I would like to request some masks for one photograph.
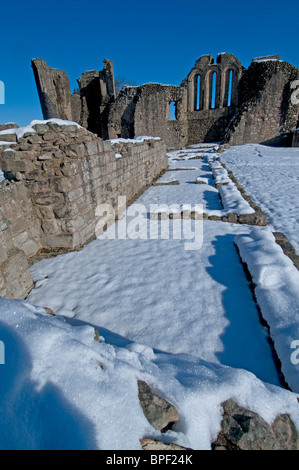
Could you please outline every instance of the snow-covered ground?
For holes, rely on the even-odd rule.
[[[1,377],[0,387],[1,429],[0,449],[43,449],[47,450],[62,449],[142,450],[139,438],[148,437],[174,443],[193,449],[210,449],[210,442],[216,438],[220,428],[222,402],[230,398],[260,414],[267,422],[272,423],[278,414],[289,413],[299,429],[299,409],[296,395],[279,387],[263,383],[247,371],[206,362],[193,356],[156,352],[150,347],[137,343],[129,343],[124,347],[115,346],[112,334],[102,331],[109,340],[98,342],[94,340],[95,333],[92,327],[82,324],[72,325],[62,317],[54,317],[24,301],[11,301],[0,299],[1,320],[0,325],[0,336],[5,344],[5,365],[0,365]],[[139,404],[137,380],[144,380],[177,407],[181,419],[172,430],[162,434],[148,423]]]
[[[216,159],[220,155],[213,153],[214,147],[209,148],[204,148],[200,152],[200,148],[177,151],[169,153],[169,170],[159,179],[159,183],[169,183],[177,180],[180,182],[179,186],[175,185],[170,185],[166,188],[160,186],[156,186],[145,192],[139,201],[148,206],[151,204],[156,204],[160,205],[165,204],[169,206],[177,204],[177,206],[202,204],[202,211],[210,216],[215,215],[220,217],[227,216],[230,211],[236,214],[249,214],[255,212],[244,199],[236,187],[229,178],[226,171]],[[217,190],[214,183],[224,182],[229,183]],[[221,201],[218,193],[221,192]]]
[[[299,148],[276,148],[255,144],[248,144],[246,145],[232,147],[221,154],[221,159],[229,169],[231,169],[239,184],[244,187],[247,193],[262,209],[268,215],[268,223],[274,230],[283,232],[289,239],[299,255],[299,232],[298,228],[299,222]]]
[[[36,305],[50,307],[59,315],[90,323],[106,334],[118,335],[118,345],[124,345],[132,340],[169,353],[191,354],[204,360],[249,370],[267,382],[279,384],[266,334],[260,326],[258,314],[248,283],[233,242],[235,235],[248,233],[247,228],[206,221],[204,225],[202,249],[185,251],[184,240],[98,240],[91,243],[80,252],[60,256],[52,260],[44,260],[34,265],[31,270],[38,287],[29,294],[29,300]]]
[[[173,152],[169,156],[169,170],[159,182],[179,180],[180,184],[150,187],[134,204],[123,219],[110,226],[105,233],[80,251],[41,261],[32,266],[31,271],[36,284],[26,302],[0,300],[0,338],[5,345],[5,365],[0,366],[5,376],[0,386],[2,413],[0,448],[56,448],[141,449],[139,438],[151,437],[195,449],[208,449],[220,430],[221,402],[229,398],[258,413],[270,424],[279,413],[290,413],[299,431],[299,409],[297,399],[299,391],[299,365],[291,363],[291,341],[297,340],[299,293],[296,285],[298,272],[275,243],[269,227],[252,227],[217,221],[151,220],[148,214],[151,204],[200,205],[209,213],[224,213],[212,173],[215,162],[212,145],[198,145],[186,150]],[[144,380],[176,406],[181,418],[172,431],[161,434],[146,421],[138,401],[137,379]],[[235,243],[253,275],[268,314],[267,321],[275,327],[275,339],[279,344],[283,363],[291,366],[284,369],[292,381],[292,392],[284,389],[275,365],[267,329],[261,326],[258,310]],[[56,317],[48,316],[41,307],[49,307],[55,311]],[[186,237],[189,244],[197,241],[196,249],[186,249]],[[100,333],[101,342],[94,341],[94,328]],[[239,192],[234,192],[240,208],[243,202]],[[285,296],[291,284],[292,302]],[[205,184],[196,184],[197,178],[203,178]]]

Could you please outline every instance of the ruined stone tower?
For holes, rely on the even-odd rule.
[[[82,76],[78,79],[79,91],[71,94],[69,79],[65,72],[57,69],[51,69],[43,59],[32,59],[32,65],[44,119],[59,118],[76,122],[104,139],[108,139],[107,126],[107,107],[116,98],[113,65],[111,61],[104,59],[104,67],[102,71],[93,71],[83,72]]]

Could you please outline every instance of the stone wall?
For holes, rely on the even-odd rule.
[[[161,137],[165,142],[167,147],[177,147],[184,146],[187,142],[187,129],[185,125],[187,106],[187,96],[185,90],[175,86],[156,84],[148,84],[140,87],[139,98],[136,105],[134,124],[135,135],[152,135]],[[173,103],[175,108],[175,116],[170,116],[170,104]]]
[[[54,122],[41,123],[35,125],[17,142],[8,142],[7,146],[1,146],[0,155],[0,167],[10,181],[2,181],[0,190],[1,224],[0,233],[2,241],[0,256],[0,269],[1,275],[0,296],[24,297],[31,287],[27,261],[31,262],[35,255],[43,251],[72,250],[79,248],[95,237],[98,223],[97,210],[100,204],[107,203],[112,204],[117,216],[118,206],[118,196],[125,197],[128,203],[136,197],[166,169],[168,164],[165,145],[161,139],[149,139],[141,141],[104,141],[85,129],[72,125],[59,125]],[[11,284],[15,282],[22,282],[22,286],[13,288]],[[13,134],[6,134],[10,141]],[[25,279],[21,281],[22,276],[26,272]]]
[[[211,55],[204,55],[198,59],[186,78],[182,81],[181,86],[187,90],[187,108],[188,130],[188,144],[192,144],[200,142],[214,142],[221,141],[225,130],[227,126],[237,110],[239,91],[239,82],[243,72],[244,68],[240,62],[234,55],[227,53],[217,54],[216,62]]]
[[[44,60],[40,59],[34,59],[32,62],[32,66],[36,83],[44,119],[59,118],[69,120],[73,120],[70,84],[68,76],[64,71],[57,69],[53,69],[48,66]]]
[[[33,282],[29,270],[28,258],[36,254],[41,247],[40,237],[41,233],[34,209],[28,191],[22,182],[10,182],[6,180],[0,184],[0,291],[0,295],[4,297],[15,298],[22,298],[33,286]]]
[[[178,148],[191,144],[201,142],[213,142],[221,140],[225,130],[237,108],[238,100],[238,84],[243,71],[242,65],[235,56],[226,53],[217,55],[216,63],[210,54],[200,58],[179,86],[150,83],[137,87],[127,87],[123,89],[117,98],[110,106],[108,116],[108,132],[110,137],[123,136],[148,135],[161,137],[168,147]],[[175,106],[175,117],[169,115],[169,106],[171,102]],[[215,89],[215,101],[213,104],[213,79],[214,73],[216,78]],[[230,84],[230,72],[232,75]]]
[[[215,109],[229,107],[235,108],[238,104],[238,96],[239,92],[238,85],[244,68],[238,59],[234,55],[227,53],[217,54],[216,63],[211,55],[206,55],[202,56],[198,59],[186,78],[182,82],[181,86],[186,87],[188,92],[188,111],[200,111],[204,109]],[[214,89],[214,98],[213,95],[213,87]],[[213,78],[215,81],[213,86]],[[232,73],[230,78],[230,71]]]
[[[114,138],[120,136],[134,138],[134,136],[157,136],[163,139],[167,147],[178,147],[187,145],[188,133],[186,117],[187,109],[187,94],[185,89],[177,86],[165,85],[153,83],[149,83],[138,87],[128,87],[121,91],[119,96],[109,109],[108,121],[109,137]],[[174,102],[175,112],[175,116],[171,116],[170,111],[170,104]]]
[[[111,104],[108,115],[108,123],[107,121],[108,134],[111,139],[113,139],[121,137],[126,139],[130,138],[132,139],[135,137],[134,120],[136,106],[136,102],[138,98],[139,87],[127,87],[120,91],[116,101]]]
[[[234,145],[240,145],[244,143],[262,143],[272,145],[292,145],[292,140],[293,132],[297,125],[299,106],[292,103],[291,96],[293,91],[291,87],[291,83],[299,78],[299,70],[288,63],[276,59],[266,60],[264,59],[260,61],[255,60],[243,75],[239,87],[239,110],[234,117],[227,129],[224,141]]]
[[[231,108],[219,108],[217,109],[211,109],[188,112],[188,119],[187,127],[188,137],[188,145],[195,144],[201,142],[219,142],[221,141],[227,127],[232,118]]]
[[[107,126],[107,108],[116,97],[113,64],[110,60],[104,59],[104,68],[100,71],[95,70],[83,72],[82,76],[77,80],[79,88],[71,93],[69,78],[65,72],[61,70],[49,67],[43,59],[32,59],[32,66],[44,119],[59,118],[75,122],[101,137],[105,139],[108,139]]]

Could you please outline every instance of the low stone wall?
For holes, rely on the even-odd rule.
[[[6,180],[0,184],[0,295],[4,297],[15,298],[22,298],[33,286],[33,282],[29,270],[28,258],[32,256],[41,248],[40,239],[40,227],[37,221],[32,203],[28,191],[22,182],[12,183]]]
[[[0,236],[2,242],[0,252],[0,296],[14,298],[24,298],[31,288],[32,282],[27,266],[35,256],[43,251],[73,250],[79,248],[95,237],[98,223],[97,210],[100,204],[107,203],[112,205],[117,216],[119,197],[126,197],[127,204],[136,197],[166,169],[168,164],[165,145],[161,139],[148,139],[137,141],[104,141],[89,131],[74,125],[59,125],[54,121],[34,124],[16,143],[17,138],[11,132],[0,138],[9,140],[7,145],[1,146],[0,155],[0,167],[10,181],[6,180],[0,184]]]

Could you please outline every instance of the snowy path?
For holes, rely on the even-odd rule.
[[[28,300],[37,305],[51,307],[57,314],[74,317],[97,326],[99,331],[108,330],[125,338],[120,344],[135,341],[166,352],[191,354],[205,360],[250,370],[263,380],[278,384],[277,376],[265,334],[260,325],[257,311],[233,241],[236,234],[245,234],[246,230],[215,222],[206,222],[204,232],[204,247],[197,251],[185,251],[182,241],[172,240],[99,240],[91,243],[81,252],[62,256],[50,261],[42,261],[31,268],[35,279],[48,275],[42,286],[31,293]]]
[[[236,187],[229,178],[226,171],[217,160],[218,154],[214,152],[214,147],[204,150],[199,148],[176,151],[169,153],[169,170],[162,176],[158,182],[159,186],[153,186],[146,190],[142,196],[138,201],[147,206],[151,204],[182,205],[189,205],[202,204],[202,211],[209,216],[216,216],[220,217],[227,216],[230,211],[236,214],[249,214],[255,212],[242,197]],[[223,182],[227,183],[218,190],[217,190],[214,184]],[[172,182],[176,182],[180,184],[173,184],[165,185]],[[219,192],[221,193],[221,199],[220,201]]]
[[[185,240],[133,239],[132,233],[124,240],[102,238],[87,245],[82,251],[61,256],[51,260],[44,260],[34,265],[31,270],[37,286],[27,299],[35,305],[51,307],[57,314],[94,325],[115,344],[124,345],[134,341],[168,353],[190,354],[207,361],[245,369],[252,372],[262,380],[274,384],[280,384],[265,330],[261,327],[255,303],[235,246],[233,242],[236,235],[245,235],[250,232],[247,226],[219,222],[203,221],[203,246],[200,250],[185,251]],[[192,159],[180,158],[177,153],[171,154],[170,169],[188,167],[196,170],[168,171],[159,182],[179,179],[180,185],[151,186],[135,203],[147,206],[152,203],[202,204],[211,210],[222,211],[219,196],[214,184],[210,167],[207,162],[207,153],[203,152],[204,159],[193,159],[200,149],[192,149],[184,153]],[[197,177],[206,177],[210,184],[202,185],[194,183]],[[149,221],[145,216],[141,223],[147,225]],[[115,228],[111,225],[106,235]],[[173,227],[181,221],[172,221]],[[128,226],[132,220],[128,218]]]

